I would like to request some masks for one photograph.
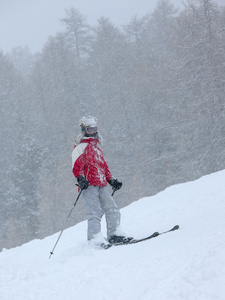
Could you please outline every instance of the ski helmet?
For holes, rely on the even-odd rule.
[[[96,118],[92,116],[89,116],[81,118],[80,123],[81,131],[85,133],[85,136],[93,136],[97,135],[97,118]]]
[[[101,135],[100,134],[97,130],[97,118],[96,118],[92,116],[88,116],[86,117],[82,117],[79,122],[79,124],[81,128],[81,132],[77,137],[75,141],[76,146],[77,145],[82,141],[84,137],[92,137],[99,140],[98,141],[99,145],[101,145],[103,144],[103,140]],[[93,130],[92,133],[92,134],[90,134],[86,131],[90,130],[89,131]],[[96,134],[95,132],[93,133],[93,131],[96,131]]]
[[[81,128],[82,130],[82,128],[93,127],[97,127],[97,118],[96,118],[92,116],[88,116],[86,117],[82,117],[79,123]]]

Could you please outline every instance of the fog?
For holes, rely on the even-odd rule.
[[[59,20],[64,17],[65,9],[72,7],[77,8],[83,15],[87,17],[88,23],[93,25],[96,24],[98,19],[103,16],[110,18],[113,23],[117,25],[124,25],[135,15],[142,17],[148,12],[152,13],[157,3],[157,0],[112,0],[75,0],[43,0],[39,1],[33,0],[2,0],[0,6],[0,28],[2,28],[0,32],[0,49],[6,52],[10,51],[15,47],[21,46],[23,47],[28,46],[28,47],[32,53],[41,50],[50,35],[54,35],[58,32],[63,30],[63,27]],[[178,7],[182,7],[182,1],[178,0],[170,1]]]
[[[93,25],[84,12],[75,8],[60,12],[61,31],[43,40],[37,48],[40,53],[34,54],[29,51],[30,45],[17,47],[12,50],[0,52],[0,98],[1,104],[0,117],[1,161],[0,176],[1,180],[0,191],[0,248],[10,248],[36,238],[42,238],[61,229],[77,195],[76,181],[72,174],[71,163],[71,156],[76,136],[81,132],[77,122],[83,115],[95,115],[98,119],[99,131],[103,137],[103,149],[105,157],[113,176],[123,182],[123,188],[115,194],[115,199],[119,206],[123,207],[142,197],[153,195],[171,185],[196,179],[202,176],[225,168],[225,32],[225,8],[216,6],[213,0],[196,0],[178,13],[170,1],[160,0],[152,12],[139,17],[131,17],[123,26],[103,17]],[[82,200],[70,220],[69,227],[86,217]],[[22,14],[15,13],[13,2],[3,4],[4,9],[11,7],[15,18],[23,20]],[[38,38],[32,27],[27,25],[27,32],[32,32],[33,41]],[[20,12],[28,8],[24,0]]]

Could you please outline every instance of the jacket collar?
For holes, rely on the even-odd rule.
[[[84,137],[80,143],[91,143],[92,142],[97,143],[100,141],[97,139],[95,139],[91,137]]]

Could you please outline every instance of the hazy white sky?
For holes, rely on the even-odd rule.
[[[63,30],[63,29],[60,19],[65,16],[65,8],[75,7],[77,9],[86,17],[89,24],[96,24],[97,20],[102,16],[110,18],[115,25],[124,25],[128,23],[133,15],[137,15],[140,17],[149,12],[151,13],[157,5],[158,0],[0,0],[0,48],[4,53],[9,51],[13,48],[19,46],[27,46],[32,52],[41,51],[42,48],[50,35],[54,36],[58,32]],[[175,7],[182,7],[182,0],[170,0],[171,3],[174,3]],[[216,0],[217,3],[224,5],[225,0]]]

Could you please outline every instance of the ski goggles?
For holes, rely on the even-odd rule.
[[[85,128],[85,131],[89,134],[97,133],[97,127],[89,127]]]

